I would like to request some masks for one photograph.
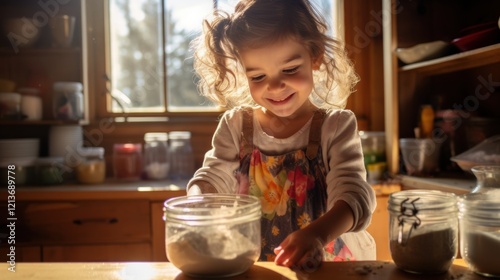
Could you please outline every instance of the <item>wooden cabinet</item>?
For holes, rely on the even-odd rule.
[[[397,59],[396,48],[406,48],[420,44],[439,40],[450,42],[455,38],[460,37],[463,29],[484,22],[499,21],[500,2],[493,0],[469,1],[437,0],[438,1],[383,0],[384,22],[384,37],[385,123],[388,166],[390,173],[394,175],[401,173],[399,168],[401,164],[399,148],[399,139],[405,137],[414,137],[413,129],[417,126],[420,106],[424,104],[437,104],[439,110],[454,110],[458,117],[454,119],[453,128],[456,136],[446,135],[449,141],[453,140],[453,147],[447,142],[448,154],[442,154],[442,161],[448,161],[452,154],[458,154],[468,149],[466,125],[473,117],[500,118],[498,107],[500,103],[500,43],[486,46],[462,52],[452,50],[449,55],[431,60],[404,65]],[[436,177],[458,176],[473,180],[457,168],[446,169],[442,165],[441,172]]]
[[[387,207],[388,203],[388,195],[378,195],[377,198],[377,207],[373,214],[371,223],[367,230],[371,235],[374,239],[376,243],[376,254],[377,260],[390,260],[392,259],[389,248],[389,215]]]
[[[81,82],[86,85],[86,63],[84,59],[87,49],[83,47],[86,42],[85,21],[85,1],[76,0],[70,1],[40,1],[36,2],[24,0],[19,1],[7,0],[0,3],[0,17],[4,20],[11,18],[23,18],[26,23],[20,30],[11,32],[0,39],[0,79],[12,80],[16,84],[16,89],[26,87],[39,88],[43,106],[43,120],[53,120],[53,83],[59,81]],[[54,46],[50,25],[51,19],[63,15],[68,15],[75,18],[73,39],[70,45],[66,47]],[[39,34],[38,39],[29,47],[22,44],[27,38],[31,38],[34,34]],[[88,95],[88,91],[84,85],[84,96]],[[33,120],[33,124],[40,123]]]
[[[12,234],[5,231],[6,227],[0,221],[0,261],[9,261],[10,245],[7,244],[8,236],[13,235],[15,239],[15,262],[47,261],[54,262],[106,261],[166,261],[165,244],[165,228],[163,218],[163,202],[168,198],[185,195],[185,191],[176,186],[154,187],[148,186],[146,191],[140,187],[137,188],[130,186],[95,187],[87,186],[79,190],[70,190],[78,186],[66,186],[47,188],[31,188],[27,190],[21,187],[16,192],[15,217],[15,228]],[[1,221],[7,221],[6,211],[1,211],[0,216]],[[5,204],[0,204],[0,209],[6,209]],[[156,186],[162,183],[151,183]],[[136,182],[137,185],[146,183]]]

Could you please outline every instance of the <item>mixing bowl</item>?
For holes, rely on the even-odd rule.
[[[164,217],[166,232],[166,254],[170,262],[185,274],[194,277],[210,278],[225,277],[241,274],[251,267],[259,257],[261,248],[261,238],[260,227],[261,207],[259,199],[253,196],[230,194],[202,194],[204,195],[185,196],[172,198],[164,202]]]
[[[408,175],[419,176],[430,176],[436,174],[439,170],[439,161],[441,144],[432,139],[426,138],[419,139],[415,138],[402,138],[399,142],[405,167],[407,171]]]

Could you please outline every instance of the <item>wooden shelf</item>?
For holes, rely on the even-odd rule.
[[[0,120],[0,125],[12,125],[16,126],[21,125],[25,126],[34,125],[68,125],[81,124],[83,123],[79,121],[61,120]]]
[[[17,53],[11,48],[0,48],[0,56],[37,56],[42,55],[47,56],[47,55],[51,56],[58,55],[77,55],[81,54],[82,48],[72,47],[70,48],[20,48]]]
[[[421,189],[438,190],[446,192],[451,192],[457,194],[462,194],[469,193],[476,185],[476,180],[472,179],[452,178],[427,178],[411,176],[403,175],[399,175],[398,178],[400,181],[403,188]]]
[[[432,75],[448,73],[469,69],[500,62],[500,43],[493,45],[469,51],[455,54],[427,61],[412,64],[400,67],[399,72],[402,73],[412,73],[428,75]]]

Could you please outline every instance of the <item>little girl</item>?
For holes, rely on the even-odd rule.
[[[372,237],[365,231],[376,205],[374,192],[366,180],[362,151],[355,116],[351,111],[343,110],[357,78],[341,44],[326,34],[326,25],[307,0],[241,0],[231,15],[216,10],[213,19],[204,21],[204,33],[192,43],[195,50],[195,68],[201,79],[199,86],[201,92],[219,105],[228,109],[222,117],[213,137],[212,149],[206,153],[203,165],[188,183],[188,195],[212,192],[250,194],[260,198],[262,206],[262,249],[260,259],[289,267],[298,267],[324,260],[364,260],[375,259],[375,245]]]

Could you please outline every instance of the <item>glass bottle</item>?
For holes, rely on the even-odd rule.
[[[496,192],[483,193],[472,193],[461,196],[458,203],[460,224],[460,249],[461,255],[471,270],[481,275],[489,277],[500,277],[500,243],[500,193]]]
[[[476,177],[477,181],[475,188],[470,193],[484,193],[493,191],[500,192],[500,166],[476,166],[471,169],[473,173]]]
[[[169,172],[170,166],[169,150],[168,141],[168,133],[146,133],[144,137],[145,142],[144,153],[144,168],[145,174],[148,179],[163,179],[167,178]]]
[[[191,142],[191,133],[187,131],[174,131],[170,132],[169,131],[170,149],[172,161],[170,173],[170,177],[173,179],[188,179],[192,177],[194,173],[194,157]]]
[[[390,219],[389,235],[391,256],[397,267],[408,272],[422,274],[434,274],[446,272],[452,264],[458,251],[458,220],[457,199],[455,194],[431,190],[405,190],[393,193],[389,197],[388,207]]]

